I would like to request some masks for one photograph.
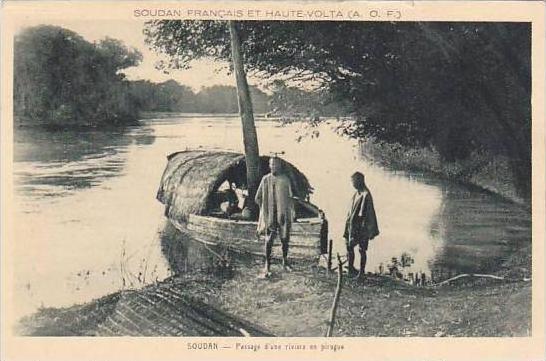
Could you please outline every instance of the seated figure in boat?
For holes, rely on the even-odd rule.
[[[242,212],[239,206],[239,199],[236,192],[237,187],[235,183],[229,181],[230,185],[229,188],[223,191],[223,201],[220,205],[221,210],[227,217],[231,217],[234,214]]]
[[[273,242],[278,234],[282,246],[283,268],[289,271],[288,256],[289,242],[291,226],[294,219],[294,209],[290,179],[283,173],[281,160],[276,157],[271,157],[269,163],[271,172],[263,177],[258,188],[255,199],[260,211],[257,230],[258,234],[265,234],[265,264],[264,277],[270,277],[270,265]]]

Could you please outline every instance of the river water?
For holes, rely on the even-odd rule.
[[[162,205],[154,198],[168,154],[188,148],[218,148],[242,151],[242,138],[239,119],[231,116],[171,115],[165,118],[143,120],[141,125],[123,130],[66,131],[50,132],[19,128],[15,133],[14,163],[16,218],[14,249],[14,274],[16,288],[13,293],[18,315],[28,314],[41,306],[65,306],[90,300],[125,287],[137,287],[171,275],[170,266],[161,250],[161,232],[165,224]],[[358,144],[334,133],[335,122],[312,127],[295,124],[285,126],[269,121],[259,121],[257,127],[261,154],[284,151],[283,156],[306,174],[315,190],[311,200],[325,211],[330,225],[330,236],[334,241],[334,252],[344,253],[342,234],[344,219],[352,192],[349,176],[356,170],[363,172],[374,199],[381,234],[371,242],[368,254],[368,270],[375,271],[407,252],[415,261],[408,270],[429,274],[433,271],[445,275],[463,272],[481,272],[494,269],[513,248],[531,241],[530,214],[519,207],[487,193],[419,175],[391,171],[375,166],[360,156]]]

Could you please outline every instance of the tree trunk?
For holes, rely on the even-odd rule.
[[[249,192],[248,205],[251,206],[251,211],[254,215],[256,208],[254,203],[254,199],[260,180],[260,169],[259,150],[256,131],[253,114],[252,102],[244,68],[240,40],[236,22],[229,20],[229,25],[231,41],[232,57],[233,66],[236,78],[239,109],[242,123],[243,140],[245,152],[248,192]]]

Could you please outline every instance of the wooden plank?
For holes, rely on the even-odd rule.
[[[255,229],[252,230],[252,235],[247,238],[243,237],[237,232],[218,232],[217,229],[206,227],[196,222],[191,221],[187,224],[171,220],[171,223],[183,234],[189,237],[193,240],[209,245],[218,245],[226,247],[233,251],[252,254],[262,256],[264,255],[264,241],[257,238]],[[320,238],[302,236],[297,234],[291,234],[290,245],[290,257],[296,259],[316,260],[320,255]],[[280,247],[280,241],[276,241],[274,248]],[[201,218],[206,218],[202,216],[195,216]]]

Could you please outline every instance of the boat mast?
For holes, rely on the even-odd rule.
[[[236,79],[239,110],[242,124],[243,139],[246,162],[247,182],[249,195],[248,204],[252,213],[255,214],[256,208],[254,203],[254,199],[259,183],[260,171],[259,150],[256,130],[254,120],[252,102],[243,63],[243,58],[238,27],[236,21],[229,21],[229,28],[230,32],[232,61]]]

